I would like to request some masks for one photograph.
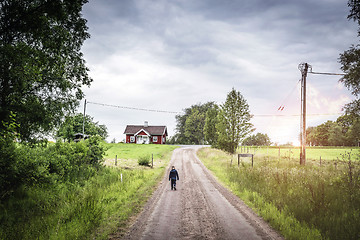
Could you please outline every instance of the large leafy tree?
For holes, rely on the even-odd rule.
[[[49,132],[60,122],[65,113],[74,110],[84,95],[81,89],[83,85],[89,86],[92,80],[89,76],[81,51],[81,47],[85,39],[89,38],[85,19],[81,15],[82,7],[88,0],[1,0],[0,5],[0,122],[8,122],[11,116],[15,116],[15,122],[20,126],[16,129],[22,140],[29,141],[35,139],[41,135]]]
[[[190,115],[188,117],[185,122],[185,136],[188,142],[192,144],[203,144],[204,140],[204,135],[203,131],[204,125],[204,113],[200,113],[198,109],[197,108],[193,108]]]
[[[227,97],[226,102],[220,107],[219,118],[217,126],[218,138],[218,147],[230,153],[235,153],[240,141],[244,139],[252,130],[252,125],[250,122],[251,117],[249,107],[246,100],[238,90],[237,92],[234,88],[228,93]]]
[[[219,109],[218,105],[215,104],[215,105],[207,110],[205,120],[204,131],[204,135],[205,141],[215,147],[216,147],[217,143],[218,134],[217,133],[216,126],[218,122],[218,117]]]
[[[69,115],[71,116],[66,116],[65,119],[60,126],[56,133],[56,137],[64,139],[68,141],[68,142],[73,141],[75,133],[82,133],[83,129],[83,122],[84,124],[84,128],[85,134],[93,136],[96,135],[100,136],[104,140],[108,135],[107,127],[106,126],[94,121],[92,116],[86,115],[84,120],[84,115],[80,113],[81,114]]]
[[[214,106],[214,102],[208,102],[204,104],[199,104],[193,105],[189,108],[184,109],[184,114],[176,115],[176,119],[177,123],[176,128],[176,135],[172,138],[174,138],[173,142],[184,144],[202,144],[204,141],[204,127],[205,123],[206,113],[208,109]]]
[[[342,64],[341,69],[345,72],[345,76],[341,80],[344,84],[351,92],[356,98],[354,101],[345,106],[346,113],[360,116],[360,101],[359,97],[360,93],[360,46],[358,43],[357,45],[353,45],[347,50],[344,53],[340,54],[339,62]],[[358,24],[360,26],[360,0],[349,0],[348,5],[350,8],[350,14],[348,15],[348,19],[357,22]],[[358,32],[358,36],[360,36],[360,27],[359,27]]]

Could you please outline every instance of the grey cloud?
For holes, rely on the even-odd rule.
[[[339,67],[337,62],[338,54],[346,49],[352,43],[356,43],[357,25],[346,20],[348,9],[343,1],[333,0],[305,1],[291,0],[264,0],[222,1],[214,0],[198,1],[168,0],[150,1],[144,0],[126,1],[104,0],[91,0],[84,8],[84,15],[88,20],[89,30],[92,36],[85,44],[83,50],[94,80],[92,87],[86,90],[87,97],[100,102],[129,106],[177,111],[196,103],[210,101],[223,102],[228,91],[233,87],[239,90],[249,101],[252,112],[261,113],[275,107],[294,85],[301,76],[297,66],[300,62],[306,61],[319,71],[336,71]],[[118,134],[117,124],[140,124],[145,120],[152,122],[166,121],[169,126],[175,126],[174,116],[163,117],[152,113],[131,112],[122,110],[111,114],[93,107],[91,114],[97,115],[114,126],[110,129]],[[318,80],[320,89],[324,80]],[[322,89],[330,92],[331,86]],[[327,80],[336,84],[337,80]]]

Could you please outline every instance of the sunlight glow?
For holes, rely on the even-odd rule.
[[[293,146],[298,147],[301,145],[299,140],[295,140],[291,143],[293,143]]]

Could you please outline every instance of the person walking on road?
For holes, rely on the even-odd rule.
[[[172,166],[172,170],[170,171],[169,178],[169,182],[171,179],[171,190],[174,190],[172,189],[176,190],[176,180],[179,180],[179,178],[177,170],[176,171],[175,166]]]

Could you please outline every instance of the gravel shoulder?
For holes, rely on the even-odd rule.
[[[190,146],[192,147],[183,147],[175,150],[171,161],[164,177],[154,193],[123,239],[283,239],[282,236],[272,229],[264,220],[259,217],[236,196],[222,186],[206,168],[196,156],[196,152],[199,147]],[[173,164],[178,171],[180,180],[177,183],[177,191],[170,190],[170,184],[168,180],[168,172]]]

